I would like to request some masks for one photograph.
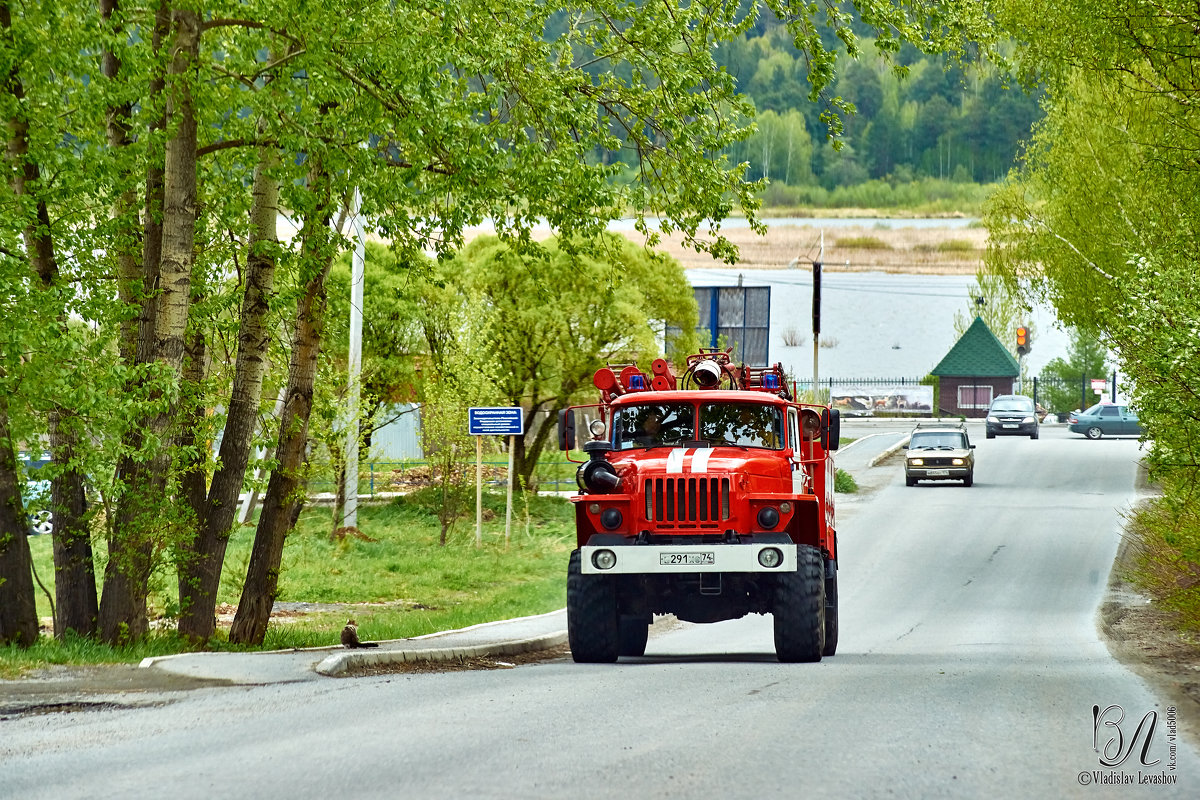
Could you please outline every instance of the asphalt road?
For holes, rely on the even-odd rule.
[[[392,798],[997,797],[1125,796],[1133,787],[1097,781],[1141,781],[1163,775],[1175,784],[1138,786],[1147,798],[1200,795],[1200,756],[1181,736],[1170,750],[1168,708],[1142,680],[1113,660],[1097,635],[1096,616],[1119,539],[1120,513],[1133,499],[1137,440],[1088,440],[1048,427],[1039,440],[978,437],[976,486],[945,483],[905,487],[896,463],[863,473],[876,490],[839,506],[841,637],[838,654],[817,664],[780,664],[774,659],[770,618],[756,617],[715,625],[681,625],[651,640],[646,657],[608,665],[577,665],[566,659],[506,670],[400,675],[193,691],[150,700],[147,707],[21,717],[0,723],[0,797],[385,797]],[[865,460],[867,442],[845,452],[844,464]],[[1104,756],[1128,758],[1112,770],[1099,764]]]

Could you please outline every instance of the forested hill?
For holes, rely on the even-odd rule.
[[[750,164],[749,178],[769,177],[768,205],[810,202],[827,191],[880,179],[895,187],[924,179],[937,179],[957,183],[991,183],[1006,175],[1036,119],[1041,118],[1040,95],[1027,93],[1014,83],[1009,85],[988,65],[974,65],[965,71],[943,56],[927,56],[908,44],[889,62],[879,57],[866,27],[859,28],[863,55],[859,60],[839,59],[837,81],[826,99],[813,102],[803,55],[797,51],[785,26],[765,8],[742,37],[716,50],[715,61],[735,79],[740,92],[750,97],[758,110],[756,134],[727,151],[733,160]],[[835,95],[854,104],[857,113],[844,117],[843,148],[836,152],[828,140],[828,126],[820,118]],[[828,29],[822,35],[828,48],[841,44]],[[897,65],[908,72],[903,78],[896,74]]]
[[[909,71],[904,79],[868,44],[860,61],[843,61],[834,93],[853,103],[858,113],[845,119],[845,149],[836,155],[826,141],[827,126],[819,118],[824,106],[810,101],[804,62],[781,23],[762,19],[744,38],[719,50],[717,58],[759,108],[759,135],[744,143],[745,152],[733,155],[752,164],[757,174],[790,184],[819,183],[827,188],[858,183],[871,178],[937,177],[989,183],[1005,175],[1035,119],[1040,117],[1038,98],[1014,86],[1006,87],[996,72],[976,67],[965,73],[942,57],[928,57],[907,45],[894,61]]]

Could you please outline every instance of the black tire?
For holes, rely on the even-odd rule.
[[[1101,438],[1104,432],[1097,426],[1092,426],[1087,429],[1085,433],[1086,437],[1090,439],[1097,440]]]
[[[973,472],[963,479],[963,483],[964,487],[971,487],[973,484]]]
[[[797,571],[777,576],[773,609],[775,646],[778,659],[782,662],[820,662],[825,645],[825,582],[822,556],[815,547],[800,544],[797,548]]]
[[[991,431],[987,431],[986,434],[986,438],[989,439],[994,439],[995,437],[995,433]]]
[[[567,610],[568,639],[574,662],[582,663],[610,663],[616,661],[619,654],[619,623],[615,585],[607,576],[582,575],[580,564],[580,552],[577,548],[571,553],[568,568]]]
[[[1035,440],[1039,438],[1039,430],[1035,429],[1033,433],[1030,436],[1031,439]]]
[[[646,618],[634,616],[622,615],[619,620],[619,655],[639,657],[644,656],[647,645],[649,622]]]
[[[917,485],[918,479],[906,476],[906,486],[912,487]]]
[[[838,619],[838,602],[837,573],[835,568],[832,577],[825,577],[825,639],[821,656],[826,657],[835,655],[838,641],[839,626]]]

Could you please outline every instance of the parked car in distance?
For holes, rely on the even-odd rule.
[[[1068,431],[1079,433],[1090,439],[1098,439],[1104,436],[1141,436],[1144,431],[1140,424],[1136,412],[1127,406],[1104,402],[1096,404],[1081,412],[1073,412],[1068,419]]]
[[[961,480],[966,487],[972,486],[975,461],[974,445],[969,443],[965,422],[931,422],[918,423],[912,432],[905,458],[905,477],[907,486],[914,486],[921,480]]]
[[[1037,409],[1032,398],[1021,395],[1000,395],[993,399],[987,411],[985,426],[986,438],[991,439],[998,435],[1026,435],[1033,439],[1039,438],[1039,419]]]

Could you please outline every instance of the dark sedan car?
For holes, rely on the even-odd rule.
[[[1032,439],[1039,438],[1039,419],[1036,407],[1032,398],[1021,395],[1000,395],[993,400],[987,412],[985,432],[986,438],[991,439],[998,435],[1015,435],[1028,436]]]
[[[1070,415],[1068,428],[1071,432],[1083,434],[1090,439],[1098,439],[1104,436],[1141,436],[1143,431],[1135,411],[1126,406],[1109,403],[1099,403],[1081,412],[1075,412]]]

